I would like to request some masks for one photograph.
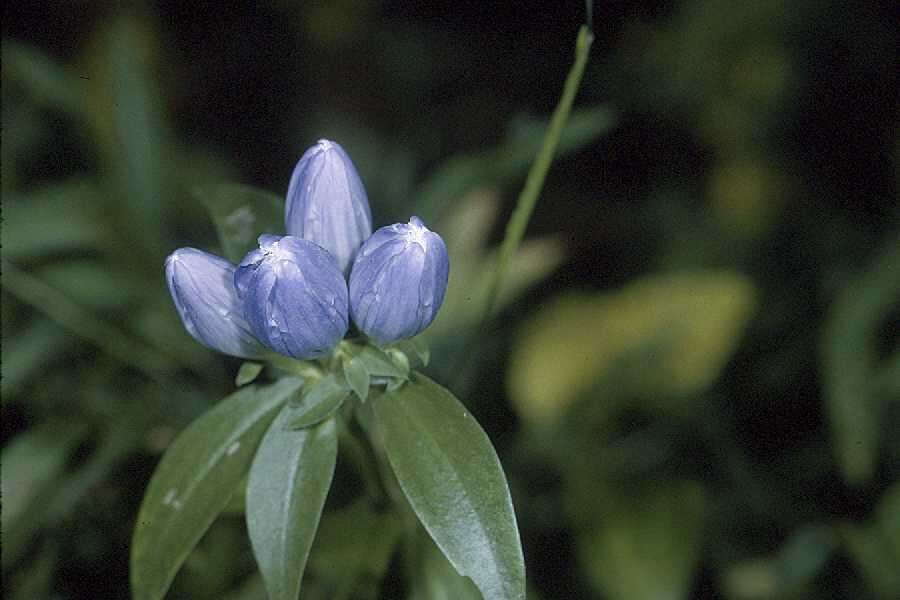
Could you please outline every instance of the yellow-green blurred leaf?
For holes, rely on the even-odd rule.
[[[900,484],[894,484],[884,495],[879,503],[874,516],[868,523],[861,525],[846,525],[841,528],[842,537],[849,555],[856,564],[871,591],[879,598],[892,599],[900,596],[900,571],[897,567],[900,563]]]
[[[593,295],[570,295],[559,298],[524,325],[512,355],[508,381],[512,400],[521,416],[532,422],[554,420],[603,376],[639,357],[645,367],[632,385],[640,386],[641,391],[656,391],[677,395],[689,395],[699,393],[713,383],[734,349],[755,305],[755,290],[747,278],[731,272],[686,272],[648,277],[630,284],[617,292]]]
[[[498,211],[498,201],[495,194],[480,190],[466,198],[436,229],[448,243],[448,252],[452,266],[445,300],[435,321],[423,335],[428,341],[458,335],[462,329],[477,325],[482,315],[483,304],[497,260],[497,251],[484,249],[484,245]],[[561,264],[565,256],[562,243],[557,239],[547,237],[525,241],[512,259],[510,271],[498,298],[497,307],[506,306],[531,286],[543,279]]]
[[[598,501],[593,525],[582,531],[578,541],[578,556],[593,586],[611,600],[677,600],[688,597],[700,554],[705,500],[703,488],[697,483],[685,481],[667,484],[635,494],[613,498],[608,496]]]

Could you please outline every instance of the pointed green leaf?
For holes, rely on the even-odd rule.
[[[263,369],[263,365],[259,363],[249,362],[244,362],[240,367],[235,379],[235,385],[240,387],[253,382],[259,375]]]
[[[433,600],[437,599],[456,600],[481,600],[482,596],[471,580],[458,573],[434,544],[432,540],[427,538],[423,533],[416,538],[417,548],[417,575],[412,582],[412,591],[409,600]]]
[[[367,398],[370,385],[370,375],[368,371],[360,360],[354,357],[344,361],[343,364],[344,375],[349,386],[361,401],[365,402]]]
[[[247,525],[252,545],[270,600],[294,600],[298,598],[302,576],[333,475],[337,453],[337,429],[334,419],[325,421],[315,427],[294,431],[287,426],[298,418],[301,407],[287,404],[265,435],[251,468],[247,492]]]
[[[364,346],[359,349],[354,358],[360,361],[371,376],[382,377],[392,377],[407,378],[409,374],[408,363],[405,369],[402,364],[398,364],[388,353],[373,346]]]
[[[409,357],[416,357],[424,368],[428,365],[430,358],[430,350],[423,337],[409,338],[411,339],[402,340],[392,345],[392,348],[401,351]]]
[[[292,419],[286,427],[293,430],[310,427],[323,421],[336,411],[342,404],[351,391],[333,373],[307,384],[304,388],[300,402],[292,406],[296,409],[292,412]]]
[[[458,572],[472,579],[486,600],[523,600],[525,596],[525,570],[517,526],[508,486],[498,458],[487,436],[461,403],[447,390],[421,374],[414,374],[413,378],[396,392],[379,395],[373,403],[375,420],[383,436],[384,448],[401,487],[416,514],[439,548]]]
[[[152,477],[138,515],[131,552],[131,580],[134,600],[161,600],[179,568],[217,516],[226,506],[248,468],[258,443],[279,407],[301,384],[300,380],[287,378],[271,385],[245,387],[226,398],[182,432],[165,454]]]
[[[259,235],[266,233],[279,233],[284,231],[284,203],[281,198],[267,191],[240,184],[227,183],[195,188],[194,194],[204,202],[214,222],[225,257],[237,264],[249,250],[256,248]]]

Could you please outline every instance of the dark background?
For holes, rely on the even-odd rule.
[[[609,2],[594,7],[594,48],[575,107],[605,107],[614,120],[565,150],[552,168],[528,230],[529,237],[555,236],[565,256],[531,279],[466,355],[449,333],[434,334],[435,375],[461,395],[496,444],[512,486],[534,597],[888,598],[900,593],[900,537],[897,477],[900,472],[898,336],[898,47],[900,32],[890,3],[762,1],[743,5],[720,0]],[[454,157],[504,156],[518,145],[516,135],[553,111],[569,66],[585,7],[577,2],[269,2],[251,3],[6,2],[3,11],[4,497],[18,484],[24,525],[4,520],[4,538],[18,536],[3,577],[21,597],[127,597],[127,549],[137,507],[158,455],[177,431],[230,389],[237,363],[205,351],[181,333],[165,293],[160,261],[178,245],[215,246],[214,230],[190,190],[197,184],[231,179],[282,194],[301,151],[321,136],[341,141],[362,173],[377,227],[420,213],[436,224],[462,208],[465,198],[442,192],[424,204],[423,193]],[[685,317],[684,328],[714,336],[740,321],[720,354],[695,359],[712,366],[705,382],[675,390],[654,340],[643,358],[623,370],[591,362],[619,313],[597,306],[596,337],[566,344],[543,362],[585,361],[596,373],[552,419],[534,418],[516,394],[517,361],[532,331],[546,325],[551,340],[566,317],[558,298],[616,298],[646,317],[671,289],[621,296],[635,281],[696,271],[739,274],[753,290],[720,328],[711,310]],[[253,573],[239,518],[214,528],[217,568],[194,568],[177,581],[173,597],[220,597]],[[136,368],[53,309],[71,302],[169,357],[159,368]],[[484,168],[465,192],[486,194],[500,215],[485,231],[487,247],[499,243],[526,171]],[[65,215],[78,204],[98,245],[68,242]],[[408,589],[395,559],[379,593],[392,598]],[[8,266],[50,285],[35,297],[8,276]],[[676,516],[650,520],[622,505],[654,507],[656,495]],[[614,551],[610,523],[620,523],[639,551]],[[696,528],[681,532],[680,501],[701,513]],[[660,579],[665,597],[638,586],[642,578]],[[601,561],[608,551],[619,573],[615,583]],[[664,540],[694,538],[684,549]],[[673,556],[695,556],[679,567]]]

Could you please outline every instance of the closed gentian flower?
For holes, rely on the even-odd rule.
[[[449,264],[446,246],[439,235],[429,230],[418,217],[412,217],[408,224],[397,224],[380,228],[363,244],[355,260],[350,277],[350,306],[352,318],[359,329],[377,343],[381,345],[413,336],[424,330],[434,319],[443,301],[448,280]]]
[[[291,236],[262,235],[259,239],[259,248],[248,253],[236,270],[234,281],[243,305],[244,315],[255,337],[277,352],[299,359],[317,358],[326,354],[342,339],[348,328],[348,294],[346,282],[334,258],[323,248],[310,241]]]
[[[359,176],[350,158],[341,146],[334,142],[322,139],[306,151],[297,164],[292,174],[286,199],[285,218],[287,233],[313,242],[326,249],[336,258],[341,271],[346,274],[359,247],[372,234],[372,219],[366,193]]]
[[[234,265],[219,257],[193,248],[181,248],[172,253],[165,262],[167,284],[177,310],[186,330],[203,345],[227,354],[245,358],[258,357],[268,352],[254,337],[244,317],[243,307],[234,288]]]

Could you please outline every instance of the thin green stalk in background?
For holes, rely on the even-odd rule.
[[[567,76],[560,100],[552,116],[540,150],[528,174],[523,188],[519,196],[516,207],[507,225],[504,239],[500,251],[498,263],[486,299],[483,315],[483,321],[487,321],[493,312],[511,260],[520,245],[552,161],[564,126],[569,117],[574,100],[582,79],[594,37],[589,27],[585,25],[579,31],[576,43],[575,61]]]

